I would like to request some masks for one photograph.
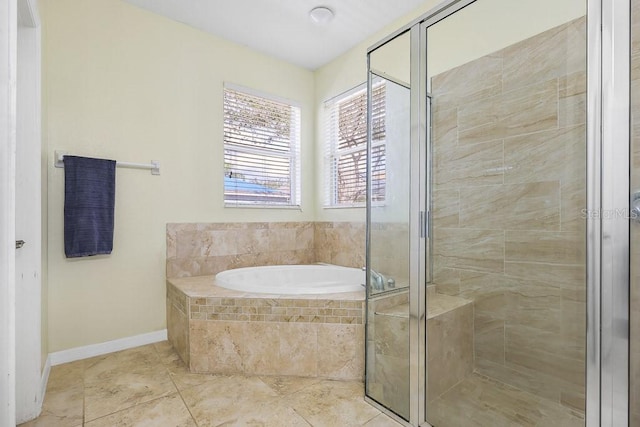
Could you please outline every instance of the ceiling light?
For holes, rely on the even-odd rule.
[[[328,7],[320,6],[321,7],[316,7],[312,9],[309,13],[310,19],[315,23],[319,25],[326,25],[332,20],[334,16],[334,12]]]

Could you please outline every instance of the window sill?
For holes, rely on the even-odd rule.
[[[290,210],[297,210],[302,211],[302,207],[299,205],[261,205],[239,204],[229,204],[225,203],[223,208],[236,208],[259,209],[268,209],[273,210],[271,209]]]
[[[353,205],[327,205],[323,206],[323,209],[362,209],[366,208],[366,204],[355,204]],[[386,203],[382,202],[372,203],[372,207],[385,207]]]
[[[366,204],[360,204],[358,205],[329,205],[323,206],[323,209],[361,209],[366,208]]]

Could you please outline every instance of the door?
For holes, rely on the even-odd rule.
[[[417,258],[412,252],[411,228],[413,197],[418,193],[412,189],[413,175],[419,169],[412,158],[411,124],[410,53],[411,40],[410,33],[406,32],[370,54],[370,85],[368,173],[367,269],[366,394],[369,399],[405,420],[410,421],[411,375],[411,364],[410,285]]]
[[[41,381],[43,364],[41,346],[41,312],[42,308],[41,293],[42,281],[41,220],[42,216],[41,201],[42,196],[41,183],[40,78],[40,30],[38,26],[37,8],[29,7],[29,0],[20,0],[18,4],[19,14],[19,23],[17,35],[17,103],[15,207],[15,220],[16,246],[15,250],[16,358],[16,419],[18,423],[33,419],[39,415],[42,402],[41,389]]]
[[[15,234],[15,160],[14,156],[15,144],[15,104],[13,100],[15,95],[16,61],[16,33],[17,29],[16,2],[12,0],[0,3],[0,27],[7,30],[0,31],[0,101],[0,171],[0,348],[0,394],[2,401],[0,408],[0,425],[15,425],[15,267],[15,250],[14,246]]]

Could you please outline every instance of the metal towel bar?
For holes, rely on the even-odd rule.
[[[115,166],[122,167],[133,168],[146,169],[150,169],[152,175],[160,175],[160,161],[153,160],[149,163],[145,163],[125,162],[117,161]],[[64,168],[64,156],[69,154],[68,152],[55,150],[55,154],[54,165],[58,168]]]

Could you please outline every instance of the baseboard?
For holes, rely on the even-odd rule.
[[[110,341],[56,352],[50,353],[49,357],[51,361],[51,366],[55,366],[61,364],[89,358],[127,349],[162,341],[167,340],[167,329],[139,335]]]

